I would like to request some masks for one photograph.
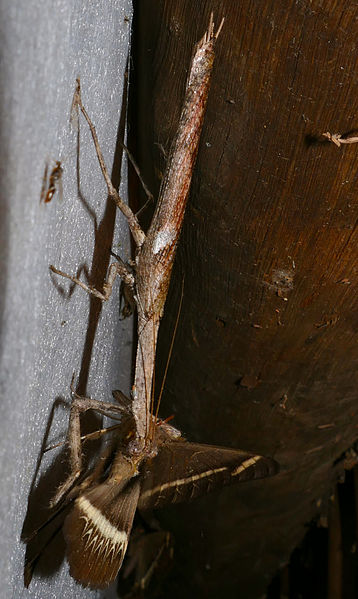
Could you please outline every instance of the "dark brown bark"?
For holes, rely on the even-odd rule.
[[[136,127],[138,160],[154,192],[166,163],[158,148],[168,150],[178,125],[191,49],[205,27],[212,10],[217,23],[225,16],[225,28],[218,44],[210,94],[196,168],[179,247],[171,295],[161,333],[161,358],[164,363],[183,277],[185,273],[184,303],[161,413],[175,413],[175,423],[190,440],[240,447],[277,458],[283,471],[275,478],[231,489],[167,511],[160,516],[176,535],[175,568],[167,583],[172,596],[260,598],[274,572],[285,563],[305,532],[307,523],[317,515],[335,477],[334,462],[358,437],[357,334],[357,198],[358,147],[354,144],[339,147],[321,138],[323,132],[347,134],[358,127],[358,55],[356,50],[358,6],[341,0],[324,5],[319,1],[189,1],[147,0],[138,4],[138,50],[135,62],[138,103]]]

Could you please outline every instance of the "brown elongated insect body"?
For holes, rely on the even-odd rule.
[[[171,502],[187,501],[218,487],[273,475],[278,471],[278,464],[272,459],[244,451],[188,442],[182,438],[179,431],[157,418],[161,393],[154,411],[154,369],[157,338],[160,321],[163,314],[175,253],[180,233],[203,121],[214,57],[214,45],[221,28],[215,34],[212,15],[208,30],[196,46],[190,69],[182,112],[152,221],[147,234],[142,231],[137,218],[122,200],[112,184],[102,154],[95,129],[82,103],[80,85],[78,79],[72,109],[80,108],[89,125],[108,192],[127,219],[136,247],[135,267],[132,272],[120,258],[111,266],[102,293],[52,266],[52,271],[69,279],[100,299],[108,300],[114,280],[118,274],[131,291],[137,305],[138,321],[138,339],[134,381],[130,409],[119,393],[114,391],[115,404],[78,396],[74,391],[68,431],[71,473],[55,494],[52,505],[73,502],[63,528],[67,546],[67,555],[71,575],[82,585],[94,588],[105,588],[115,579],[125,555],[136,509],[147,509],[161,506]],[[82,454],[80,430],[80,413],[93,409],[104,415],[127,414],[128,432],[124,423],[117,440],[106,448],[87,478],[79,482],[82,472]],[[26,582],[31,578],[29,574],[32,564],[27,563]]]

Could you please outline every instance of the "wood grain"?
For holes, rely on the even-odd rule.
[[[225,25],[217,49],[211,89],[194,179],[180,243],[171,296],[161,334],[161,352],[163,363],[175,319],[182,278],[185,272],[184,303],[161,414],[175,413],[175,423],[191,440],[239,447],[275,457],[284,471],[276,478],[218,494],[165,512],[163,519],[176,533],[176,567],[167,584],[172,596],[237,597],[238,587],[245,599],[261,596],[275,571],[284,564],[305,533],[305,527],[319,512],[317,504],[329,494],[335,475],[333,464],[358,437],[358,297],[357,293],[358,235],[358,147],[353,144],[339,148],[319,137],[326,131],[345,133],[358,129],[358,6],[341,0],[324,5],[319,1],[205,1],[173,3],[167,0],[148,1],[139,5],[137,49],[135,60],[137,109],[134,123],[139,161],[153,192],[158,188],[165,161],[159,148],[169,149],[178,121],[191,48],[203,31],[211,10],[217,23],[225,15]]]

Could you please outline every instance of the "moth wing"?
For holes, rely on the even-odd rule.
[[[208,492],[217,487],[234,483],[267,477],[277,473],[279,468],[277,462],[273,459],[235,449],[177,441],[161,445],[158,455],[144,463],[141,492],[138,504],[139,509],[149,509],[183,501],[188,501]]]
[[[123,486],[111,481],[98,485],[82,494],[75,500],[73,508],[65,520],[63,529],[67,547],[67,557],[70,567],[70,573],[72,577],[84,586],[94,588],[105,588],[115,579],[123,561],[126,551],[139,496],[140,486],[138,478],[132,478]]]

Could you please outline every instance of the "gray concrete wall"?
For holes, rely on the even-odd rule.
[[[128,391],[130,380],[132,322],[119,320],[118,285],[112,299],[100,310],[79,287],[68,297],[69,285],[50,276],[49,267],[51,263],[73,274],[80,265],[86,264],[95,282],[99,282],[108,259],[108,248],[112,245],[125,259],[129,257],[128,235],[125,223],[106,202],[106,190],[97,162],[88,128],[80,119],[80,195],[77,182],[77,131],[68,123],[76,76],[81,76],[83,100],[96,125],[107,165],[112,171],[119,125],[124,113],[122,96],[130,35],[132,9],[130,0],[94,0],[90,2],[69,0],[5,0],[0,7],[0,34],[2,46],[0,116],[0,155],[1,198],[0,205],[1,265],[1,375],[0,449],[1,471],[0,515],[0,597],[53,598],[110,597],[112,592],[98,593],[82,589],[68,576],[68,567],[65,562],[47,576],[35,576],[28,591],[23,588],[24,547],[20,540],[28,496],[51,409],[56,398],[69,399],[69,385],[74,370],[80,378],[81,388],[95,398],[108,400],[113,387]],[[62,193],[57,192],[50,204],[39,204],[45,160],[63,160]],[[68,410],[58,407],[50,433],[50,440],[60,438],[67,429]],[[48,470],[57,454],[53,452],[45,454],[41,472]],[[117,160],[117,167],[122,168],[121,191],[126,196],[126,167]],[[48,498],[37,496],[38,506]]]

